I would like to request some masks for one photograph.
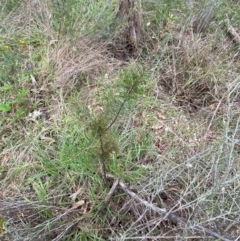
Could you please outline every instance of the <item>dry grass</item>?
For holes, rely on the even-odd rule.
[[[199,109],[219,102],[222,97],[225,96],[226,88],[226,80],[230,82],[237,76],[234,74],[230,80],[228,70],[234,69],[234,63],[231,67],[229,64],[233,61],[235,53],[230,51],[232,45],[227,38],[221,40],[219,39],[218,30],[214,33],[209,34],[205,37],[198,34],[194,34],[191,30],[183,30],[176,35],[173,31],[173,38],[170,40],[171,48],[168,47],[169,43],[167,43],[164,50],[165,62],[161,67],[160,65],[159,84],[174,96],[174,101],[181,106],[187,107],[189,104],[189,111],[194,112]]]
[[[114,68],[114,64],[116,64],[116,61],[110,62],[110,60],[106,54],[106,50],[104,44],[97,44],[93,43],[85,38],[81,39],[78,39],[74,41],[70,41],[66,43],[60,44],[53,50],[51,54],[51,58],[52,62],[56,69],[56,85],[61,87],[66,86],[73,86],[77,83],[86,83],[87,79],[96,80],[98,76],[100,76],[107,72],[110,74],[110,68]]]

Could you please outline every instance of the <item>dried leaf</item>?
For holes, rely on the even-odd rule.
[[[159,112],[157,112],[157,115],[160,119],[165,120],[168,118]]]
[[[75,201],[78,195],[82,192],[82,188],[81,188],[74,193],[70,195],[70,196],[73,202],[74,201]]]
[[[81,200],[79,201],[73,205],[71,209],[76,209],[83,205],[85,202],[84,200]]]
[[[1,225],[0,226],[0,234],[4,234],[5,231]]]
[[[31,113],[29,113],[29,117],[35,120],[40,116],[41,116],[42,113],[38,110],[35,110]]]
[[[159,130],[163,128],[164,126],[165,125],[157,124],[159,125],[155,125],[150,128],[153,130]]]
[[[155,125],[151,127],[152,131],[154,131],[155,135],[156,134],[164,127],[164,125],[158,124],[159,125]]]

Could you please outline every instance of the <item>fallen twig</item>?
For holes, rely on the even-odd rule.
[[[115,190],[119,183],[119,181],[120,180],[116,179],[113,184],[110,190],[105,198],[105,201],[106,203],[109,202],[109,201],[113,194]]]

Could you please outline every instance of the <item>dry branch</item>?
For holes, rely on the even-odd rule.
[[[187,220],[176,215],[168,211],[164,208],[160,208],[153,204],[143,199],[129,189],[124,182],[120,181],[119,180],[119,184],[123,191],[133,198],[135,200],[143,204],[150,209],[161,214],[164,220],[167,220],[174,223],[183,224],[187,224]],[[196,225],[192,227],[193,229],[205,234],[205,235],[209,235],[223,241],[232,241],[232,240],[225,238],[221,235],[208,229],[203,227],[199,225]],[[108,174],[107,175],[108,178],[115,179],[114,175]]]

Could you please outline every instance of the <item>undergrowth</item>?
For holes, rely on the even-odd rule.
[[[238,240],[240,236],[239,215],[239,179],[240,175],[239,156],[239,90],[239,44],[227,27],[226,22],[238,33],[239,5],[234,1],[134,1],[84,1],[80,0],[62,1],[37,0],[27,1],[3,0],[0,4],[0,127],[0,230],[1,240],[142,240]]]

